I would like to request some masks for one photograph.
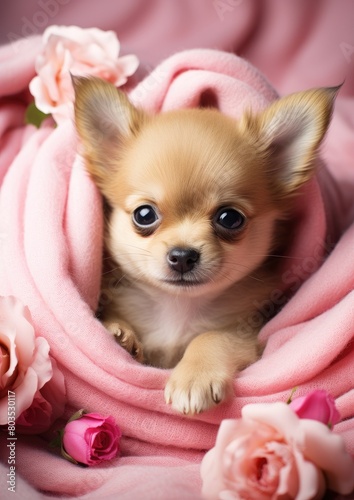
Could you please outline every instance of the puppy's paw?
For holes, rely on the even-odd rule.
[[[134,332],[126,323],[122,322],[117,322],[105,321],[104,325],[110,333],[114,336],[116,341],[135,359],[139,362],[143,362],[143,350],[141,342],[137,338]]]
[[[190,366],[182,360],[173,371],[171,376],[165,388],[165,399],[167,404],[171,404],[174,409],[184,414],[193,414],[200,413],[223,401],[232,392],[232,378],[228,375],[220,370],[214,369],[208,369],[198,366]]]

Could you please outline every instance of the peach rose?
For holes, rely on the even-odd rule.
[[[247,404],[242,411],[242,419],[234,420],[225,420],[221,423],[215,446],[204,457],[201,467],[201,474],[203,482],[203,496],[207,499],[233,500],[240,499],[254,500],[279,499],[309,500],[322,498],[326,488],[342,494],[349,494],[354,489],[354,462],[351,456],[347,453],[341,436],[330,431],[328,427],[322,423],[314,420],[300,419],[286,403],[274,403],[270,404]]]
[[[16,432],[26,434],[38,434],[47,430],[55,420],[62,416],[65,408],[66,394],[64,376],[58,368],[54,359],[50,358],[52,365],[53,374],[51,379],[35,394],[33,401],[30,407],[23,412],[16,421]]]
[[[37,57],[36,66],[37,76],[32,79],[29,86],[30,92],[34,97],[37,108],[44,113],[51,114],[57,123],[73,117],[74,92],[70,74],[77,76],[96,76],[106,80],[117,86],[121,86],[127,81],[127,77],[132,75],[137,69],[139,62],[136,56],[130,55],[118,58],[120,45],[115,33],[111,31],[105,31],[95,28],[85,29],[75,26],[50,26],[43,33],[43,52]]]
[[[0,297],[0,425],[8,424],[8,395],[10,391],[15,393],[15,408],[16,419],[22,418],[22,424],[26,424],[27,430],[33,425],[39,426],[41,430],[45,430],[51,422],[53,417],[59,416],[60,408],[63,409],[63,403],[59,402],[51,404],[46,399],[45,411],[37,411],[33,419],[29,418],[32,403],[36,407],[39,398],[44,410],[43,403],[46,397],[59,399],[59,395],[64,400],[64,382],[62,374],[55,368],[56,374],[53,380],[53,362],[49,356],[49,343],[42,337],[36,338],[29,310],[20,301],[13,297]],[[55,406],[55,412],[48,416],[48,403],[52,410]],[[27,412],[27,421],[22,416],[23,412]],[[29,432],[36,432],[36,427]]]

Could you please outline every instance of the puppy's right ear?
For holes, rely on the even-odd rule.
[[[77,131],[83,145],[83,154],[86,160],[87,169],[100,189],[105,195],[105,186],[118,166],[125,142],[138,133],[147,116],[143,111],[134,107],[123,92],[119,90],[112,84],[98,78],[87,78],[72,76],[75,93],[75,122]]]

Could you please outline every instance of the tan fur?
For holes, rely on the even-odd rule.
[[[268,299],[280,280],[279,259],[270,256],[285,250],[288,233],[284,229],[294,196],[301,185],[309,179],[315,170],[317,150],[328,126],[336,89],[315,89],[280,99],[258,115],[247,113],[238,123],[213,109],[178,110],[150,116],[132,106],[125,95],[104,81],[75,78],[76,102],[76,123],[88,169],[112,209],[107,228],[106,246],[112,259],[111,271],[104,274],[102,286],[108,303],[103,312],[103,321],[120,343],[137,358],[155,366],[174,368],[165,390],[166,401],[178,411],[191,414],[205,410],[225,399],[231,390],[234,374],[257,359],[260,353],[257,334],[265,319],[258,313],[256,304]],[[171,250],[177,248],[197,250],[199,259],[190,271],[181,271],[171,265]],[[245,225],[238,231],[222,228],[216,221],[216,215],[221,207],[235,209],[246,219]],[[137,228],[132,220],[135,209],[146,205],[153,206],[159,219],[152,228]],[[186,280],[177,285],[176,279]]]

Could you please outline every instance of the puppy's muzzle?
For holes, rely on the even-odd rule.
[[[200,258],[200,253],[196,250],[192,248],[173,247],[167,254],[167,261],[169,266],[172,270],[182,274],[192,271],[198,262]]]

